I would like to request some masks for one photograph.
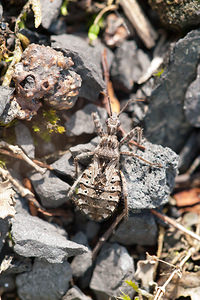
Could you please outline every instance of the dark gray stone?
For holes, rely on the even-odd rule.
[[[15,207],[16,213],[20,213],[24,215],[29,215],[29,208],[28,201],[24,198],[20,196],[20,195],[16,193],[14,196],[15,200],[16,204],[15,202]]]
[[[31,135],[30,131],[27,126],[25,126],[22,122],[18,122],[16,126],[15,125],[16,142],[24,151],[30,158],[34,158],[35,156],[35,148],[33,139]]]
[[[77,286],[74,286],[70,289],[69,289],[67,293],[63,296],[62,300],[90,300],[92,299],[84,294],[83,293]]]
[[[129,92],[132,90],[134,83],[138,81],[150,64],[150,61],[147,55],[140,49],[138,50],[135,41],[124,41],[122,45],[116,50],[114,59],[112,64],[111,71],[111,75],[112,79],[115,89],[121,90],[125,92]]]
[[[60,300],[63,295],[65,294],[68,289],[69,285],[69,281],[71,280],[72,275],[70,266],[68,262],[64,262],[59,264],[58,263],[52,264],[42,261],[36,259],[33,265],[33,268],[31,272],[26,272],[17,276],[16,281],[17,286],[18,290],[18,294],[21,300]]]
[[[170,53],[168,68],[164,72],[158,80],[158,83],[151,95],[149,109],[144,121],[145,131],[145,135],[152,143],[159,144],[172,148],[174,151],[179,152],[184,144],[191,130],[191,126],[185,117],[184,106],[184,102],[185,94],[189,86],[195,79],[197,75],[197,67],[200,57],[200,29],[197,29],[190,32],[183,38],[176,42]]]
[[[65,123],[66,131],[66,135],[69,136],[78,136],[85,133],[90,134],[94,133],[94,128],[95,130],[94,123],[92,117],[92,112],[98,112],[99,115],[102,122],[104,122],[107,117],[107,113],[105,109],[103,108],[97,107],[96,105],[92,104],[87,104],[83,109],[79,110],[71,117],[69,121]]]
[[[36,192],[40,199],[43,206],[47,208],[55,208],[61,205],[67,201],[67,193],[69,189],[69,184],[61,180],[51,172],[48,169],[45,174],[42,175],[38,173],[33,173],[30,177],[30,179]]]
[[[79,286],[82,286],[80,287],[85,288],[89,286],[89,283],[91,278],[91,274],[92,268],[91,270],[92,264],[92,252],[89,247],[87,253],[84,253],[73,258],[71,265],[73,277],[81,279],[79,281]],[[88,247],[88,243],[87,236],[82,232],[80,231],[76,233],[76,234],[72,239],[74,242],[79,243],[83,245]]]
[[[0,274],[0,286],[2,295],[4,293],[14,291],[12,290],[16,289],[15,281],[15,277],[12,275]]]
[[[121,244],[126,246],[135,244],[140,245],[155,245],[157,241],[157,226],[153,215],[147,212],[141,212],[143,213],[134,214],[130,214],[128,218],[121,223],[117,229],[113,234],[111,240],[113,242],[117,242]]]
[[[20,214],[16,214],[12,221],[12,229],[11,233],[15,244],[14,247],[14,251],[18,254],[25,257],[37,257],[45,260],[51,263],[60,263],[67,259],[67,257],[73,256],[87,252],[88,250],[86,247],[68,240],[66,236],[66,232],[62,229],[59,228],[54,225],[42,220],[37,217],[29,216]]]
[[[89,220],[86,225],[86,233],[88,240],[92,240],[98,233],[100,229],[100,224],[93,221]]]
[[[52,22],[56,20],[60,12],[60,8],[62,4],[62,0],[57,0],[51,1],[47,0],[43,0],[41,1],[42,19],[42,26],[46,29],[48,29],[50,26]]]
[[[200,151],[200,132],[193,131],[185,142],[185,144],[181,151],[179,155],[179,172],[182,173],[186,172],[191,165],[194,160],[198,155]]]
[[[145,148],[145,151],[140,150],[138,149],[136,153],[137,155],[150,162],[161,166],[160,167],[152,166],[138,158],[124,155],[121,156],[121,161],[122,171],[125,176],[128,190],[128,206],[129,210],[142,209],[146,209],[155,208],[160,206],[168,202],[168,197],[173,188],[174,184],[174,180],[177,172],[178,164],[178,155],[168,148],[164,148],[159,145],[155,145],[148,142],[142,142],[142,144]],[[125,146],[122,146],[122,151],[129,149]]]
[[[184,105],[185,115],[187,120],[192,126],[200,128],[200,113],[199,115],[200,108],[200,65],[199,63],[197,70],[197,74],[196,78],[189,86],[186,92],[185,99],[185,107]]]
[[[72,158],[72,154],[69,152],[68,152],[65,154],[52,164],[51,163],[51,167],[60,173],[66,174],[73,178],[75,177],[75,170],[74,159]]]
[[[1,219],[0,217],[0,253],[1,251],[1,250],[5,242],[5,239],[8,233],[9,229],[9,223],[8,218],[4,219]]]
[[[79,94],[79,96],[87,99],[93,101],[97,100],[100,92],[105,89],[105,84],[102,77],[102,73],[100,65],[101,65],[101,47],[98,56],[97,54],[97,50],[90,46],[88,44],[85,40],[77,36],[69,34],[63,34],[57,36],[55,35],[51,37],[51,46],[58,49],[63,51],[65,55],[72,57],[72,59],[75,64],[74,69],[81,77],[82,81],[82,85]]]
[[[135,271],[132,257],[128,253],[125,247],[121,246],[116,243],[112,244],[106,243],[102,249],[97,259],[96,265],[94,270],[90,284],[90,287],[94,292],[98,300],[107,300],[111,298],[112,300],[115,297],[120,296],[121,292],[128,294],[130,298],[134,295],[134,290],[123,281],[126,280],[133,280]]]

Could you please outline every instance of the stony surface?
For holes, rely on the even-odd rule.
[[[82,292],[77,286],[73,286],[72,288],[68,290],[66,294],[63,296],[62,300],[91,300],[91,298],[82,293]]]
[[[6,219],[0,219],[0,253],[1,251],[1,250],[4,244],[5,240],[6,237],[9,229],[9,223],[8,218]]]
[[[32,263],[30,258],[25,258],[20,256],[16,254],[10,254],[5,257],[1,263],[1,272],[6,275],[9,274],[16,274],[26,272],[28,272],[32,270]]]
[[[47,0],[43,0],[44,1],[41,1],[42,19],[42,26],[46,29],[48,29],[53,21],[56,20],[60,12],[60,8],[62,4],[62,0],[57,0],[51,1]]]
[[[87,104],[83,109],[79,110],[71,117],[69,121],[65,123],[66,130],[66,134],[69,136],[78,136],[84,133],[90,134],[94,133],[94,129],[95,129],[93,120],[91,114],[93,112],[98,112],[99,115],[102,122],[104,122],[107,117],[107,113],[105,109],[103,108],[97,107],[96,105],[92,104]]]
[[[60,229],[54,225],[44,221],[36,217],[19,214],[15,214],[17,215],[12,219],[12,237],[15,243],[14,251],[20,255],[26,257],[37,257],[45,260],[51,263],[60,263],[64,261],[69,257],[84,253],[88,251],[86,247],[68,240],[65,231],[62,229]]]
[[[77,36],[68,34],[63,34],[58,36],[55,35],[51,37],[51,41],[52,41],[51,45],[55,48],[62,49],[66,55],[72,57],[75,64],[74,67],[76,72],[81,76],[82,80],[82,86],[80,90],[79,96],[80,96],[92,101],[96,101],[98,98],[100,92],[104,90],[105,86],[102,76],[101,67],[100,69],[101,59],[101,53],[102,49],[100,49],[98,57],[96,50],[88,45],[88,43],[83,39]]]
[[[199,113],[200,109],[200,65],[199,63],[197,70],[197,74],[196,78],[189,86],[186,92],[185,97],[185,104],[184,108],[186,117],[188,122],[195,127],[200,127],[200,117]]]
[[[67,198],[67,192],[69,189],[69,184],[61,180],[51,172],[47,170],[45,174],[43,175],[42,175],[38,173],[33,173],[30,177],[30,179],[33,185],[35,191],[40,199],[43,206],[47,208],[55,208],[61,205],[66,202]]]
[[[117,90],[121,90],[125,92],[129,92],[132,90],[134,83],[138,81],[150,64],[150,61],[147,55],[140,49],[138,50],[135,41],[124,41],[122,45],[116,50],[114,59],[112,64],[111,71],[111,75],[114,86]]]
[[[174,151],[179,152],[183,146],[187,137],[191,131],[191,126],[185,117],[184,106],[184,100],[186,91],[189,86],[195,79],[197,75],[197,67],[200,57],[200,29],[189,32],[184,38],[183,38],[176,42],[170,53],[170,57],[168,67],[159,79],[157,84],[150,98],[149,110],[144,120],[145,135],[152,143],[159,144],[172,148]]]
[[[144,142],[141,144],[145,147],[145,151],[137,150],[136,154],[148,161],[157,165],[158,166],[151,166],[147,163],[138,158],[129,156],[123,155],[121,157],[122,172],[124,173],[126,179],[128,191],[128,207],[130,211],[136,209],[147,209],[159,207],[164,204],[168,202],[168,197],[173,188],[174,184],[174,180],[177,172],[178,164],[178,157],[175,152],[168,148],[163,148],[162,146],[149,143],[150,142]],[[122,150],[125,148],[124,146]]]
[[[126,246],[135,244],[140,245],[155,245],[157,240],[157,226],[153,215],[147,212],[143,211],[144,212],[134,214],[130,212],[128,219],[123,221],[119,226],[115,232],[113,234],[111,240],[113,242],[117,242],[121,244]]]
[[[150,0],[148,1],[151,6],[158,14],[162,23],[169,28],[170,27],[174,30],[181,31],[179,30],[184,30],[199,24],[200,20],[199,15],[200,5],[198,1],[189,0],[185,1],[164,1]]]
[[[56,173],[56,171],[60,174],[64,175],[65,176],[66,174],[72,178],[74,178],[75,174],[75,169],[74,160],[70,152],[68,152],[62,156],[56,161],[52,164],[51,165],[55,171]]]
[[[0,118],[1,120],[3,116],[6,117],[7,109],[6,112],[4,112],[7,106],[9,106],[10,101],[12,93],[13,93],[14,89],[12,88],[1,86],[0,87],[0,96],[1,100],[0,109],[0,114],[1,118]]]
[[[94,292],[98,300],[106,300],[111,299],[108,297],[116,297],[120,295],[121,291],[128,294],[131,298],[133,295],[133,289],[125,284],[124,280],[133,280],[134,274],[134,266],[132,257],[128,253],[125,247],[121,246],[116,243],[112,244],[106,243],[102,249],[98,257],[94,271],[92,277],[90,287]]]
[[[70,266],[68,262],[58,263],[52,264],[36,259],[33,265],[33,268],[31,272],[26,272],[17,276],[16,281],[18,292],[20,299],[25,300],[60,300],[61,298],[68,289],[70,280],[72,276],[71,270]]]
[[[27,126],[25,126],[22,122],[18,122],[16,126],[15,125],[15,129],[16,139],[17,145],[21,146],[21,147],[30,158],[34,158],[35,156],[35,149],[33,137],[31,135],[30,131]]]

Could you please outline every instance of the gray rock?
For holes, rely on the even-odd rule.
[[[73,276],[76,278],[84,277],[86,276],[86,272],[92,267],[92,252],[90,249],[88,252],[80,255],[78,255],[73,259],[71,264],[72,272]],[[88,276],[88,280],[89,278],[90,280],[90,276]],[[89,284],[89,280],[87,282],[87,284]],[[88,275],[91,275],[91,271],[90,274]]]
[[[21,147],[30,158],[34,158],[35,156],[35,148],[33,139],[31,135],[30,131],[27,126],[25,126],[22,122],[18,122],[16,126],[15,127],[16,141],[19,146],[21,146]]]
[[[87,104],[83,109],[79,110],[71,117],[69,121],[65,123],[66,131],[67,136],[78,136],[84,133],[89,134],[90,134],[94,133],[94,129],[95,129],[93,120],[91,114],[93,112],[98,112],[99,115],[102,122],[104,122],[107,117],[107,113],[105,109],[103,108],[97,107],[96,105],[92,104]]]
[[[73,178],[75,177],[75,170],[74,159],[72,158],[72,154],[69,152],[68,152],[65,154],[52,164],[51,163],[51,167],[60,173],[66,174]]]
[[[16,282],[18,290],[18,294],[21,300],[60,300],[61,298],[68,289],[69,285],[69,281],[71,280],[72,275],[70,266],[68,262],[64,262],[59,264],[58,263],[52,264],[42,261],[36,259],[33,265],[33,268],[31,272],[28,272],[18,275],[16,279]]]
[[[148,142],[142,142],[142,144],[145,148],[145,151],[137,150],[136,154],[146,160],[157,165],[158,166],[151,166],[147,163],[138,158],[124,155],[121,156],[121,161],[122,171],[125,176],[126,181],[128,190],[128,206],[129,210],[142,209],[146,209],[155,208],[160,206],[168,202],[168,197],[174,185],[174,180],[177,172],[178,164],[178,155],[168,148],[164,148],[159,145],[155,145]],[[122,149],[127,148],[125,145]]]
[[[33,173],[30,177],[30,179],[36,192],[40,199],[43,206],[47,208],[55,208],[61,205],[67,201],[67,193],[69,189],[69,184],[61,180],[51,172],[47,170],[45,174],[42,175],[38,173]]]
[[[16,290],[15,277],[12,275],[0,274],[0,286],[2,295],[4,293],[13,291],[15,288]]]
[[[189,137],[185,142],[185,144],[181,151],[179,155],[180,159],[179,160],[179,172],[182,173],[186,172],[191,165],[194,160],[198,155],[200,151],[200,132],[196,132],[196,130],[192,132]]]
[[[88,240],[92,240],[98,233],[100,229],[100,224],[97,223],[93,221],[88,221],[86,225],[86,233]]]
[[[47,0],[43,0],[44,1],[41,1],[42,19],[42,26],[46,29],[48,29],[53,21],[56,20],[60,12],[60,8],[62,4],[62,0],[57,0],[51,1]]]
[[[0,217],[0,253],[1,251],[1,250],[5,242],[5,239],[8,233],[9,229],[9,223],[8,218],[4,219],[1,219]]]
[[[10,102],[11,96],[14,90],[13,88],[2,86],[0,86],[0,100],[1,98],[0,105],[0,120],[4,122],[5,121],[7,117],[7,113],[9,109],[10,105]]]
[[[75,279],[79,278],[79,286],[82,286],[80,287],[85,288],[89,286],[90,278],[91,280],[92,264],[92,252],[90,248],[88,248],[88,252],[86,253],[84,253],[73,258],[71,265],[73,277],[77,278]],[[72,239],[74,242],[79,243],[88,247],[88,245],[87,236],[82,232],[80,231],[76,233],[76,234]]]
[[[153,215],[147,212],[141,212],[143,213],[134,214],[130,214],[128,218],[122,222],[113,234],[111,240],[113,242],[117,242],[121,244],[126,246],[135,244],[140,245],[155,245],[157,241],[157,226]]]
[[[199,115],[200,108],[200,65],[199,63],[197,70],[197,74],[196,78],[189,86],[186,92],[185,99],[185,107],[184,105],[185,115],[187,120],[192,126],[200,128],[200,113]]]
[[[82,293],[82,292],[77,286],[73,286],[72,288],[68,290],[66,294],[63,296],[62,300],[91,300],[91,298]]]
[[[74,70],[81,76],[82,82],[82,86],[78,95],[92,101],[97,101],[100,92],[105,89],[105,84],[102,77],[102,73],[100,65],[101,65],[101,57],[100,52],[97,57],[97,51],[90,47],[86,41],[79,37],[74,35],[68,34],[64,34],[56,36],[57,35],[51,36],[51,42],[52,40],[51,46],[55,48],[62,49],[66,55],[72,57],[73,62],[75,63]]]
[[[2,274],[6,275],[11,274],[16,274],[26,272],[28,272],[32,270],[32,263],[30,258],[26,258],[11,254],[12,255],[6,255],[2,261],[1,264],[1,270]]]
[[[67,259],[67,257],[73,256],[87,252],[88,250],[86,247],[68,240],[65,231],[60,229],[54,225],[42,220],[37,217],[29,216],[20,214],[16,214],[12,221],[12,230],[11,234],[15,243],[14,247],[14,251],[18,254],[25,257],[37,257],[45,260],[51,263],[60,263]]]
[[[29,215],[29,208],[28,201],[24,198],[20,196],[20,195],[16,193],[14,196],[15,202],[15,209],[17,213],[20,213],[24,215]]]
[[[125,247],[121,246],[117,243],[111,244],[106,243],[102,249],[97,259],[96,265],[91,280],[90,287],[94,292],[98,300],[107,300],[111,297],[115,297],[120,296],[121,292],[128,294],[131,298],[134,293],[133,289],[124,282],[124,280],[133,280],[134,274],[134,266],[132,257],[128,253]]]
[[[115,55],[111,69],[111,75],[114,86],[116,89],[121,90],[125,92],[130,92],[133,87],[135,81],[136,83],[146,70],[150,64],[150,61],[148,57],[142,50],[138,50],[135,41],[124,41],[122,45],[116,50]]]
[[[159,144],[172,148],[174,151],[179,152],[184,144],[191,130],[191,126],[185,117],[184,106],[184,102],[185,94],[189,86],[195,79],[197,75],[197,67],[200,57],[200,29],[190,31],[184,38],[183,38],[176,42],[171,52],[168,67],[159,79],[157,85],[151,95],[149,109],[144,121],[145,131],[145,135],[152,143]]]

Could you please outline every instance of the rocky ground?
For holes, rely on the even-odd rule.
[[[53,300],[166,299],[190,299],[195,300],[200,298],[199,243],[199,220],[200,171],[199,164],[200,134],[200,84],[200,30],[200,1],[137,1],[133,0],[109,1],[14,0],[0,2],[0,176],[0,299],[5,300],[13,299],[32,300]],[[110,112],[107,94],[110,99],[113,112],[119,113],[129,99],[142,99],[142,101],[132,101],[119,116],[121,124],[117,134],[119,140],[134,127],[138,126],[144,130],[140,139],[133,137],[133,141],[122,146],[121,152],[131,151],[133,156],[121,155],[119,169],[123,174],[119,180],[122,190],[116,210],[105,220],[97,222],[88,218],[88,213],[84,214],[77,199],[78,187],[71,189],[77,178],[75,162],[79,156],[79,173],[89,169],[93,156],[84,154],[95,151],[101,139],[96,133],[92,113],[97,112],[104,130]],[[123,213],[126,191],[128,216],[120,217]],[[101,244],[101,237],[108,231],[107,241]]]

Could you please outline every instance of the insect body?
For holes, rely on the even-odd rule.
[[[126,182],[119,166],[120,162],[120,154],[124,154],[134,156],[133,152],[120,152],[121,145],[131,140],[135,134],[141,129],[137,127],[132,130],[124,137],[119,142],[117,138],[117,132],[120,126],[119,115],[111,113],[110,117],[106,120],[107,130],[106,134],[103,129],[98,116],[97,113],[93,113],[93,118],[96,130],[101,139],[99,144],[93,152],[81,154],[75,160],[76,164],[80,158],[88,155],[93,156],[92,162],[75,182],[71,188],[69,196],[73,194],[72,198],[76,206],[90,218],[96,221],[101,221],[111,216],[117,207],[122,195],[123,195],[126,211],[127,209],[127,201]]]

